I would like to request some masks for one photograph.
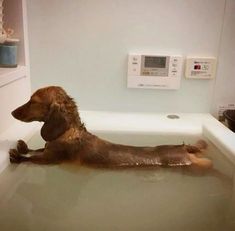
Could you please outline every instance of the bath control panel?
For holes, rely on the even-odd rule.
[[[180,87],[180,83],[182,68],[182,56],[176,55],[172,56],[168,55],[164,55],[152,54],[151,55],[145,54],[129,54],[128,59],[128,77],[127,86],[130,88],[139,88],[162,89],[177,89]]]

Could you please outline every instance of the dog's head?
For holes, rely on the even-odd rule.
[[[71,115],[75,114],[74,116],[76,117],[77,109],[75,104],[72,99],[66,93],[61,87],[52,86],[50,87],[42,88],[38,90],[33,94],[28,102],[14,110],[11,115],[17,119],[26,122],[38,121],[45,122],[41,130],[41,134],[44,140],[49,141],[53,140],[57,138],[65,132],[70,126],[72,122],[76,121],[77,118],[74,119],[74,121],[71,121]],[[78,120],[79,118],[77,114]]]

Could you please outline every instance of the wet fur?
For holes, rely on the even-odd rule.
[[[88,132],[80,118],[77,107],[74,101],[61,87],[52,86],[37,90],[31,97],[29,101],[12,112],[12,114],[15,118],[25,122],[38,121],[44,122],[41,131],[41,136],[46,142],[45,148],[34,150],[29,149],[23,140],[18,141],[17,148],[9,151],[11,163],[19,163],[24,161],[28,161],[39,164],[54,164],[64,162],[76,162],[88,165],[107,167],[156,166],[198,166],[201,168],[209,168],[213,165],[209,159],[201,157],[202,151],[206,147],[206,143],[203,141],[198,142],[195,146],[187,145],[164,145],[152,147],[137,147],[112,143],[104,140]]]

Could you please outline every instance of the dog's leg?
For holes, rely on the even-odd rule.
[[[207,158],[201,157],[205,154],[201,151],[204,150],[207,148],[207,143],[203,140],[199,140],[194,146],[190,145],[187,145],[185,146],[188,153],[189,157],[191,161],[194,166],[198,166],[198,167],[206,169],[211,168],[212,168],[213,165],[211,160]]]
[[[185,145],[185,147],[188,153],[196,155],[196,157],[203,157],[206,153],[204,151],[207,147],[208,146],[206,142],[203,140],[198,140],[195,145]]]
[[[208,145],[206,141],[202,139],[200,140],[198,140],[195,145],[195,146],[201,150],[203,150],[207,149]]]
[[[36,152],[31,155],[32,156],[27,156],[23,155],[20,153],[15,149],[10,149],[9,153],[10,157],[10,162],[13,163],[30,162],[37,164],[49,164],[56,163],[58,162],[56,158],[50,153],[43,151],[45,152]]]
[[[192,163],[193,164],[199,167],[206,168],[211,168],[213,166],[212,161],[206,158],[200,158],[198,157],[194,154],[189,153],[189,155],[188,153],[190,159]]]
[[[16,148],[18,152],[18,153],[23,154],[27,154],[33,152],[43,152],[44,150],[44,148],[39,149],[35,150],[29,149],[26,143],[22,140],[18,140],[17,144],[17,148]]]

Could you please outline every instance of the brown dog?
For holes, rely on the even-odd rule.
[[[30,161],[39,164],[48,164],[59,163],[69,161],[78,161],[85,164],[107,167],[136,166],[153,166],[157,165],[164,166],[198,166],[204,168],[208,168],[212,166],[212,161],[206,158],[201,158],[201,150],[206,147],[205,141],[199,141],[196,146],[186,145],[164,145],[153,147],[137,147],[110,143],[110,142],[101,139],[87,131],[79,116],[76,105],[72,98],[68,96],[62,88],[54,86],[38,89],[31,97],[29,101],[25,104],[13,111],[12,114],[15,118],[25,122],[38,121],[45,122],[41,129],[41,136],[46,142],[45,148],[37,150],[30,150],[22,140],[18,141],[17,148],[9,151],[11,163],[19,163],[25,161]],[[28,153],[32,154],[26,156]]]

